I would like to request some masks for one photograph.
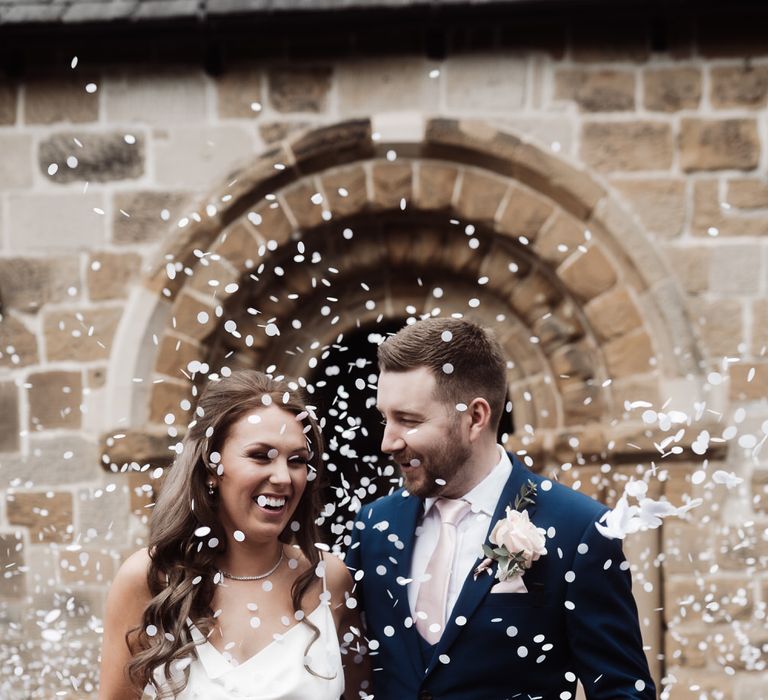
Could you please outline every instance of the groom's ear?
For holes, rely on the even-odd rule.
[[[491,409],[487,400],[481,397],[477,397],[470,402],[467,409],[467,413],[469,420],[469,440],[473,441],[480,437],[490,423],[491,415]]]

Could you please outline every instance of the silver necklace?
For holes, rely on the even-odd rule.
[[[247,576],[238,576],[230,574],[230,573],[220,569],[220,573],[226,578],[239,581],[250,581],[261,580],[270,576],[278,569],[284,558],[284,553],[281,547],[280,557],[277,562],[270,570],[263,574]]]

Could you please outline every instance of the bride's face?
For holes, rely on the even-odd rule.
[[[288,524],[306,487],[310,454],[302,424],[294,414],[273,405],[248,413],[231,426],[221,452],[222,473],[218,476],[218,513],[230,544],[243,539],[236,531],[245,535],[245,542],[263,542],[276,538]]]

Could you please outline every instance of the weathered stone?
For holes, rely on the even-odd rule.
[[[629,290],[622,286],[618,286],[591,300],[583,309],[590,323],[600,339],[606,340],[624,335],[641,326],[643,322],[642,315]]]
[[[652,68],[646,69],[643,75],[644,93],[644,104],[646,108],[653,111],[672,112],[684,109],[697,109],[701,101],[702,85],[701,69],[691,67],[675,67],[673,68]]]
[[[61,255],[51,258],[0,258],[0,297],[4,307],[12,307],[28,313],[34,313],[47,303],[76,299],[80,297],[80,274],[78,257],[74,255]]]
[[[221,118],[256,118],[261,112],[263,107],[262,92],[262,72],[258,65],[239,65],[228,69],[221,75],[216,77],[215,81],[218,106],[218,113]]]
[[[611,377],[621,378],[636,374],[644,374],[653,369],[653,359],[655,355],[651,339],[647,332],[641,327],[622,336],[613,339],[604,344],[602,349],[605,356],[607,367]]]
[[[265,241],[245,217],[236,221],[222,232],[211,247],[211,252],[217,254],[235,268],[243,271],[251,269],[257,265],[262,256],[261,248]]]
[[[716,533],[715,528],[712,523],[688,522],[677,520],[667,520],[662,529],[662,549],[667,555],[664,568],[668,574],[694,573],[708,567],[707,562],[714,560],[714,544]]]
[[[6,311],[0,315],[0,367],[21,367],[38,362],[38,348],[36,336],[26,327],[22,321],[16,318]]]
[[[90,253],[87,272],[87,283],[90,300],[98,301],[127,298],[130,284],[136,279],[141,265],[141,256],[134,253],[113,253],[104,251]]]
[[[272,202],[264,202],[252,210],[260,219],[260,222],[254,226],[258,234],[268,241],[275,241],[280,245],[286,242],[294,232],[294,228],[287,216],[284,209],[277,201]]]
[[[595,376],[595,368],[594,364],[595,356],[593,349],[585,340],[558,348],[549,358],[551,365],[552,371],[563,385],[568,385],[582,382]]]
[[[753,603],[751,596],[743,598],[733,595],[736,589],[743,586],[743,579],[738,575],[729,574],[700,576],[693,580],[687,577],[677,576],[668,578],[665,582],[665,607],[664,612],[667,623],[674,621],[682,609],[693,610],[693,615],[702,616],[700,612],[696,615],[696,609],[706,608],[707,617],[717,623],[723,622],[729,623],[735,620],[748,620],[753,612]],[[692,616],[689,611],[687,618]],[[695,603],[699,604],[694,608]]]
[[[449,109],[465,112],[469,110],[490,110],[509,111],[521,108],[525,105],[527,77],[527,61],[517,53],[506,54],[498,52],[492,53],[463,53],[448,57],[443,63],[446,100]]]
[[[112,239],[115,244],[126,244],[152,242],[160,239],[170,227],[171,223],[179,220],[188,197],[186,193],[145,191],[137,192],[116,192],[113,196],[114,217],[112,227]]]
[[[560,300],[561,296],[560,290],[556,289],[551,280],[539,271],[534,270],[515,285],[509,301],[512,306],[520,316],[532,322],[546,313],[555,302]]]
[[[711,101],[713,106],[717,108],[730,108],[739,107],[758,108],[765,107],[768,100],[768,66],[760,65],[745,64],[738,66],[715,66],[711,68]]]
[[[559,212],[554,218],[549,220],[536,237],[532,246],[538,256],[555,267],[576,251],[578,247],[586,245],[586,228],[583,223],[563,212]]]
[[[19,448],[19,422],[18,389],[15,382],[0,382],[0,452],[16,452]]]
[[[639,406],[631,407],[635,402],[644,401],[653,406],[661,406],[658,378],[651,375],[640,376],[636,375],[631,375],[611,382],[611,394],[614,405],[614,414],[616,418],[640,420],[645,407]]]
[[[743,216],[738,212],[728,208],[728,203],[721,202],[718,187],[718,182],[714,180],[698,180],[693,182],[693,214],[691,222],[691,231],[694,235],[703,236],[763,236],[768,234],[768,215],[757,215]]]
[[[111,343],[123,311],[122,308],[97,308],[77,312],[49,311],[44,314],[43,325],[47,358],[51,361],[64,360],[88,361],[108,358],[111,351]]]
[[[350,167],[334,169],[322,176],[321,180],[329,209],[335,217],[344,217],[361,211],[366,205],[368,201],[366,182],[366,173],[362,165],[357,164]]]
[[[9,82],[2,81],[0,84],[0,124],[7,125],[15,124],[16,120],[17,104],[17,86]]]
[[[734,207],[745,209],[753,209],[768,208],[768,182],[762,179],[750,178],[736,178],[727,181],[727,194],[726,199],[728,204]]]
[[[126,464],[137,463],[142,466],[148,463],[158,463],[166,466],[171,462],[174,455],[170,448],[179,440],[169,437],[164,421],[161,426],[150,426],[136,430],[126,430],[113,431],[102,436],[101,441],[103,453],[106,457],[109,463],[114,464],[119,468]]]
[[[44,434],[39,436],[34,434],[30,436],[29,453],[25,455],[3,456],[0,460],[0,471],[8,482],[25,488],[68,485],[74,482],[92,480],[100,475],[99,457],[94,444],[74,435],[58,434],[53,438]],[[39,402],[43,402],[47,399],[43,395]],[[59,401],[54,394],[53,399]]]
[[[632,71],[606,69],[595,71],[589,71],[582,69],[560,69],[555,71],[555,97],[559,99],[574,100],[582,110],[589,112],[604,112],[633,110],[635,106],[635,75]]]
[[[34,543],[43,542],[70,542],[74,531],[73,518],[73,503],[72,494],[68,492],[16,491],[9,491],[6,495],[6,505],[8,522],[14,525],[20,525],[29,528],[30,541]]]
[[[561,390],[563,417],[563,422],[565,426],[577,425],[600,420],[604,410],[604,399],[598,385],[581,383],[568,386]]]
[[[768,395],[768,361],[762,359],[753,361],[746,361],[731,365],[729,369],[730,385],[729,395],[732,400],[741,401],[764,401]]]
[[[160,68],[156,65],[152,68],[127,69],[107,74],[102,81],[102,98],[108,122],[167,124],[171,125],[207,119],[206,85],[202,70],[194,71],[184,68]]]
[[[2,156],[0,160],[0,186],[3,190],[14,189],[25,189],[32,186],[32,150],[33,146],[32,137],[27,134],[3,133],[0,136],[0,152]]]
[[[169,415],[174,417],[174,423],[186,426],[192,414],[191,409],[183,409],[180,404],[185,401],[190,402],[193,398],[190,384],[185,381],[176,381],[167,379],[162,383],[158,383],[153,386],[150,402],[149,421],[163,425]]]
[[[684,290],[690,294],[698,294],[707,290],[709,280],[710,258],[714,250],[708,246],[680,245],[667,245],[664,250],[669,266],[682,285]]]
[[[366,59],[340,63],[336,69],[336,84],[339,113],[345,117],[404,110],[424,110],[432,112],[438,109],[439,97],[439,82],[428,77],[432,64],[428,59],[417,56],[398,56]]]
[[[78,250],[103,245],[106,240],[106,219],[95,210],[104,210],[103,193],[68,192],[55,194],[12,194],[7,196],[7,222],[6,231],[11,248],[18,253],[27,250],[44,251],[49,254],[54,252]]]
[[[765,269],[762,259],[762,248],[756,244],[723,243],[718,247],[717,254],[712,256],[710,260],[709,279],[709,290],[713,293],[727,295],[759,295],[762,283],[765,278]]]
[[[434,161],[423,161],[418,164],[414,197],[416,205],[421,209],[431,210],[448,209],[451,203],[458,171],[456,167]]]
[[[560,346],[578,339],[584,335],[584,329],[580,321],[579,314],[571,303],[564,302],[553,311],[546,314],[533,324],[532,330],[539,339],[542,349],[547,355]]]
[[[581,156],[586,163],[603,172],[618,171],[665,170],[671,168],[673,157],[673,143],[670,125],[666,123],[647,121],[632,121],[630,122],[590,122],[583,125],[582,134]]]
[[[759,299],[752,302],[752,352],[753,356],[760,357],[766,356],[768,352],[768,299]]]
[[[156,182],[162,187],[172,188],[209,189],[215,184],[229,180],[238,167],[244,165],[256,152],[255,135],[246,126],[177,126],[166,131],[156,132],[153,141]]]
[[[718,360],[727,356],[736,356],[740,354],[740,347],[744,338],[744,327],[742,303],[734,299],[711,299],[690,299],[691,315],[692,319],[702,339],[711,359]]]
[[[616,179],[612,183],[627,199],[642,223],[650,232],[668,238],[679,236],[682,232],[686,216],[685,185],[684,180],[654,178],[653,180],[634,180]]]
[[[750,170],[758,166],[761,149],[756,120],[750,119],[734,119],[712,120],[686,118],[681,121],[681,129],[679,138],[680,164],[683,170],[687,172],[731,169]]]
[[[111,582],[117,569],[118,562],[114,553],[110,551],[90,548],[82,548],[77,551],[60,551],[58,557],[58,569],[62,583],[69,585],[77,584],[81,585],[96,584]]]
[[[374,152],[371,123],[369,119],[348,119],[350,120],[313,129],[290,140],[290,151],[298,167],[304,172],[313,172],[323,170],[340,165],[348,165],[350,161],[362,160],[372,156]]]
[[[502,231],[514,237],[524,236],[530,241],[535,241],[541,228],[553,213],[554,207],[543,198],[521,187],[512,186],[508,191],[506,202],[503,213],[497,218],[497,229]]]
[[[23,540],[20,532],[1,532],[0,537],[0,567],[3,573],[0,577],[0,597],[7,598],[20,598],[26,594],[26,576],[23,570],[25,563]]]
[[[230,285],[239,283],[240,277],[240,272],[226,261],[219,260],[203,256],[194,267],[192,277],[185,283],[185,288],[201,295],[210,297],[211,304],[222,303],[233,293],[233,289]]]
[[[81,423],[80,405],[82,400],[82,380],[80,372],[55,371],[30,374],[27,380],[29,405],[29,419],[31,427],[38,430],[56,428],[78,428]]]
[[[24,82],[24,119],[27,124],[50,124],[58,122],[81,123],[98,121],[99,116],[99,97],[98,92],[89,93],[85,88],[86,84],[97,81],[96,76],[86,77],[79,75],[64,74],[60,75],[32,76]]]
[[[617,275],[612,262],[606,255],[601,246],[594,243],[586,248],[585,252],[577,251],[563,262],[557,269],[557,275],[572,293],[584,301],[588,301],[611,288],[617,280]]]
[[[413,170],[411,164],[401,163],[380,163],[374,163],[372,170],[373,203],[376,207],[387,209],[396,209],[400,207],[403,199],[407,203],[411,201],[413,189]]]
[[[310,229],[322,225],[324,221],[323,212],[327,210],[327,203],[317,187],[313,179],[306,178],[297,182],[284,191],[282,198],[286,212],[289,212],[299,229]],[[265,227],[261,224],[260,230]]]
[[[466,169],[461,173],[460,190],[456,202],[455,209],[458,216],[464,219],[464,223],[480,222],[492,222],[496,216],[509,184],[506,180],[476,170]]]
[[[281,121],[265,122],[259,123],[259,133],[264,143],[270,145],[279,142],[296,134],[305,131],[311,127],[311,123],[304,121],[295,121]]]
[[[91,485],[87,488],[80,489],[77,494],[78,530],[83,544],[96,543],[111,543],[113,547],[128,544],[130,533],[129,525],[130,511],[130,489],[124,474],[104,475],[109,481],[103,485]]]
[[[56,183],[66,183],[79,181],[94,182],[106,182],[137,178],[144,174],[144,138],[140,135],[127,135],[122,132],[114,132],[110,134],[100,133],[59,133],[52,135],[40,142],[37,161],[41,174]],[[53,164],[57,167],[55,173],[51,174],[50,169]]]
[[[326,111],[328,106],[328,96],[330,91],[332,72],[331,68],[319,65],[305,66],[297,66],[287,65],[268,69],[269,98],[272,105],[278,112],[309,112],[318,113]]]

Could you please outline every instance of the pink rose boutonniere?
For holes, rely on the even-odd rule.
[[[545,531],[532,523],[525,508],[534,502],[537,486],[529,480],[516,498],[514,509],[507,507],[505,517],[496,522],[488,539],[493,546],[483,545],[484,560],[474,572],[475,580],[484,570],[491,574],[490,569],[494,560],[498,563],[495,577],[500,581],[505,581],[519,575],[531,567],[532,563],[547,554]]]

